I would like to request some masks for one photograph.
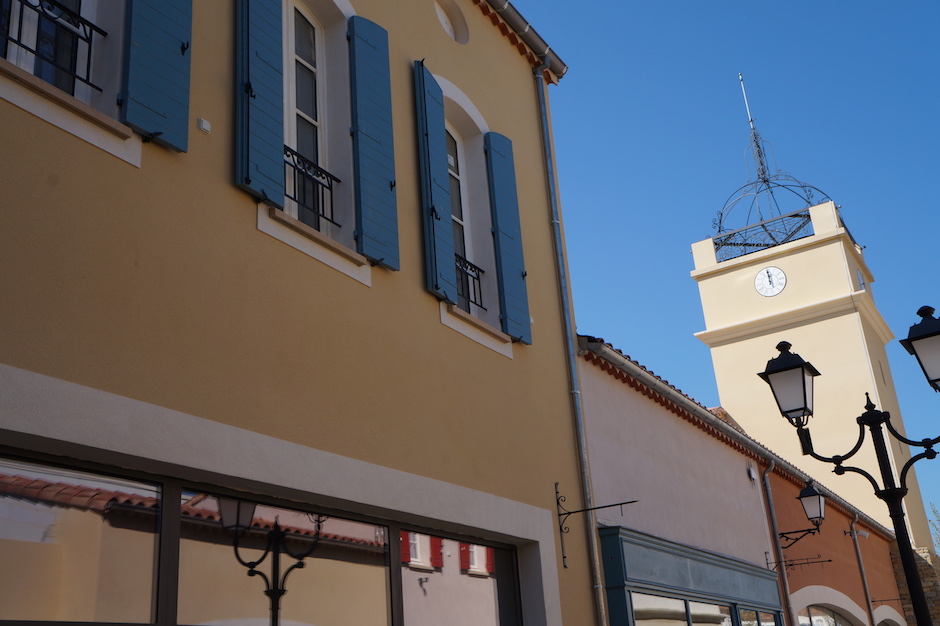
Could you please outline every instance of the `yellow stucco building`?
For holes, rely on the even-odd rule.
[[[436,536],[439,551],[479,545],[494,567],[452,565],[450,577],[479,577],[501,624],[588,624],[596,613],[590,542],[575,531],[567,539],[567,568],[561,567],[553,484],[560,481],[576,509],[581,475],[571,407],[568,358],[572,336],[546,95],[567,68],[509,3],[480,0],[244,0],[226,2],[171,0],[0,2],[0,135],[5,194],[0,219],[0,457],[0,530],[0,560],[27,570],[44,549],[41,572],[56,572],[56,595],[22,583],[0,603],[0,620],[254,625],[268,622],[263,582],[237,562],[230,543],[239,533],[260,550],[268,530],[281,523],[299,547],[310,544],[309,521],[323,517],[332,534],[285,583],[284,619],[307,624],[409,624],[451,602],[411,620],[406,597],[433,594],[433,560],[402,559],[402,543],[416,536]],[[221,528],[218,502],[227,498],[260,504],[254,520],[230,533]],[[94,548],[114,533],[147,557],[125,570],[122,556]],[[39,494],[51,484],[106,494],[98,510],[73,498]],[[61,560],[78,553],[82,567]]]

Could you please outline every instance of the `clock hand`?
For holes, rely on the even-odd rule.
[[[772,287],[774,286],[774,280],[772,275],[769,270],[765,270],[766,274],[768,278],[769,285]]]

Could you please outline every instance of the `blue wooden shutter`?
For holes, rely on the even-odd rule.
[[[456,304],[457,293],[456,272],[450,199],[443,93],[440,87],[422,61],[414,62],[419,155],[422,189],[422,210],[424,226],[427,289],[440,299]]]
[[[501,325],[503,332],[524,343],[531,344],[531,333],[519,212],[512,144],[508,137],[490,131],[484,138],[497,267]]]
[[[236,184],[253,195],[279,208],[283,208],[284,182],[283,48],[281,2],[273,0],[237,0],[236,5],[236,127],[235,132],[236,166]]]
[[[353,147],[357,250],[375,263],[394,270],[399,270],[398,228],[389,61],[387,32],[375,23],[354,15],[349,20]]]
[[[130,12],[121,117],[122,121],[142,134],[145,138],[182,152],[187,150],[189,119],[190,69],[192,18],[192,0],[133,0],[129,3]]]

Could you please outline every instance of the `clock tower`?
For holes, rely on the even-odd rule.
[[[698,282],[706,329],[696,334],[711,350],[721,405],[750,435],[811,475],[890,529],[887,506],[875,496],[871,484],[859,474],[832,476],[832,466],[802,455],[795,429],[780,415],[768,385],[757,376],[777,353],[775,347],[781,340],[791,343],[792,349],[822,372],[815,382],[815,408],[809,424],[815,450],[825,456],[848,453],[854,445],[860,431],[854,419],[865,411],[866,392],[881,410],[888,411],[900,433],[904,431],[885,347],[894,337],[876,307],[871,288],[873,278],[863,256],[863,250],[847,230],[833,201],[828,201],[802,211],[747,228],[762,232],[776,221],[804,222],[802,230],[790,240],[774,245],[738,246],[739,256],[731,256],[727,237],[710,238],[693,244],[694,278]],[[919,546],[931,546],[930,532],[916,478],[908,476],[909,494],[905,500],[914,543]],[[880,476],[874,450],[869,441],[852,462],[876,477]],[[897,470],[911,457],[907,447],[890,438],[893,462]],[[739,241],[749,234],[738,231]]]
[[[872,486],[861,474],[832,475],[833,466],[803,455],[795,429],[780,415],[769,386],[757,376],[778,353],[775,348],[782,340],[792,344],[792,351],[813,364],[822,375],[815,379],[815,408],[809,423],[815,452],[828,457],[847,454],[856,443],[860,431],[855,419],[865,411],[866,392],[879,409],[891,413],[894,426],[903,434],[904,430],[885,347],[894,336],[877,309],[871,288],[873,277],[860,246],[848,231],[835,204],[820,191],[784,173],[768,174],[764,145],[751,120],[751,151],[757,175],[754,181],[740,188],[718,215],[716,236],[693,244],[694,278],[698,283],[706,329],[695,335],[710,347],[721,405],[749,435],[787,459],[884,525],[892,528],[886,504],[876,497]],[[912,538],[916,546],[933,546],[921,495],[912,471],[908,477],[909,492],[905,501]],[[880,478],[870,434],[866,434],[866,443],[850,463]],[[908,448],[889,437],[890,456],[896,472],[911,458]],[[747,209],[745,225],[733,231],[728,228],[729,217],[742,214]],[[781,207],[778,201],[788,198],[797,202],[796,211]],[[814,192],[824,198],[814,201]]]

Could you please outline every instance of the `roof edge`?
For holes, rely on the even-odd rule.
[[[486,4],[507,24],[547,67],[559,81],[566,74],[568,67],[534,28],[508,0],[485,0]],[[481,4],[483,0],[474,0],[477,4]]]
[[[855,515],[868,526],[888,538],[895,539],[893,532],[792,464],[713,414],[709,410],[668,383],[624,355],[602,340],[594,337],[578,335],[579,347],[584,355],[588,351],[646,387],[653,393],[695,417],[765,462],[775,464],[775,471],[789,476],[793,480],[804,483],[813,481],[828,500],[850,515]]]

